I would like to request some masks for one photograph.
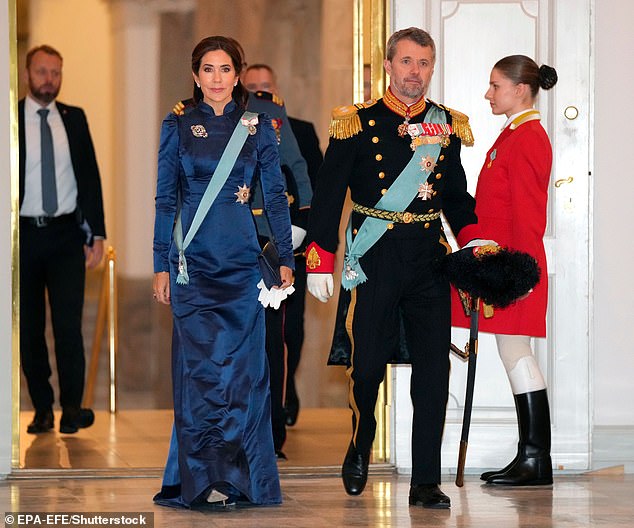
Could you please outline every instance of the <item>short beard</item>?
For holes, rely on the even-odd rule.
[[[38,89],[33,86],[31,82],[29,82],[29,88],[32,96],[39,101],[44,103],[48,105],[50,103],[56,98],[59,93],[59,89],[51,91],[43,91],[42,89]]]
[[[421,98],[425,93],[427,87],[422,83],[416,87],[409,88],[407,84],[404,82],[397,86],[400,93],[404,96],[409,98],[413,100],[417,100]]]

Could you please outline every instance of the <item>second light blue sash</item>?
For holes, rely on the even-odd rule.
[[[242,123],[243,119],[250,120],[258,115],[247,110],[238,122],[214,172],[199,204],[184,240],[180,208],[178,212],[173,233],[175,243],[179,252],[178,276],[176,280],[176,284],[188,284],[187,262],[184,253],[198,230],[214,201],[224,185],[249,134],[249,127]]]
[[[391,221],[370,217],[366,217],[358,230],[357,235],[352,240],[352,214],[346,229],[346,247],[342,279],[342,285],[345,289],[349,290],[366,281],[367,277],[359,263],[359,259],[385,234]],[[416,196],[421,178],[420,160],[428,156],[436,162],[440,153],[441,147],[440,143],[419,145],[414,152],[412,158],[388,190],[376,204],[374,208],[388,211],[403,212]],[[446,117],[445,112],[435,106],[431,106],[423,122],[446,123]]]

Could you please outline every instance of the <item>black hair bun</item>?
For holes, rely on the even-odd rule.
[[[540,269],[535,259],[530,254],[497,246],[482,246],[462,249],[445,256],[441,266],[446,277],[456,288],[464,291],[474,298],[479,297],[486,303],[495,307],[503,308],[512,304],[521,297],[526,294],[540,281]]]
[[[548,90],[552,88],[558,81],[558,77],[557,73],[555,69],[547,65],[542,65],[539,69],[539,82],[542,89]]]

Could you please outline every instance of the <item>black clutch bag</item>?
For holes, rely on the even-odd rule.
[[[280,263],[279,254],[273,241],[268,241],[264,246],[258,257],[258,262],[263,280],[265,285],[269,290],[274,286],[282,286],[282,281],[280,273]]]

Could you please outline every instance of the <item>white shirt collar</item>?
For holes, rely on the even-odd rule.
[[[27,94],[25,98],[25,114],[30,114],[35,115],[39,109],[43,108],[47,108],[49,111],[49,115],[57,112],[57,108],[54,100],[46,106],[43,106],[28,94]]]

